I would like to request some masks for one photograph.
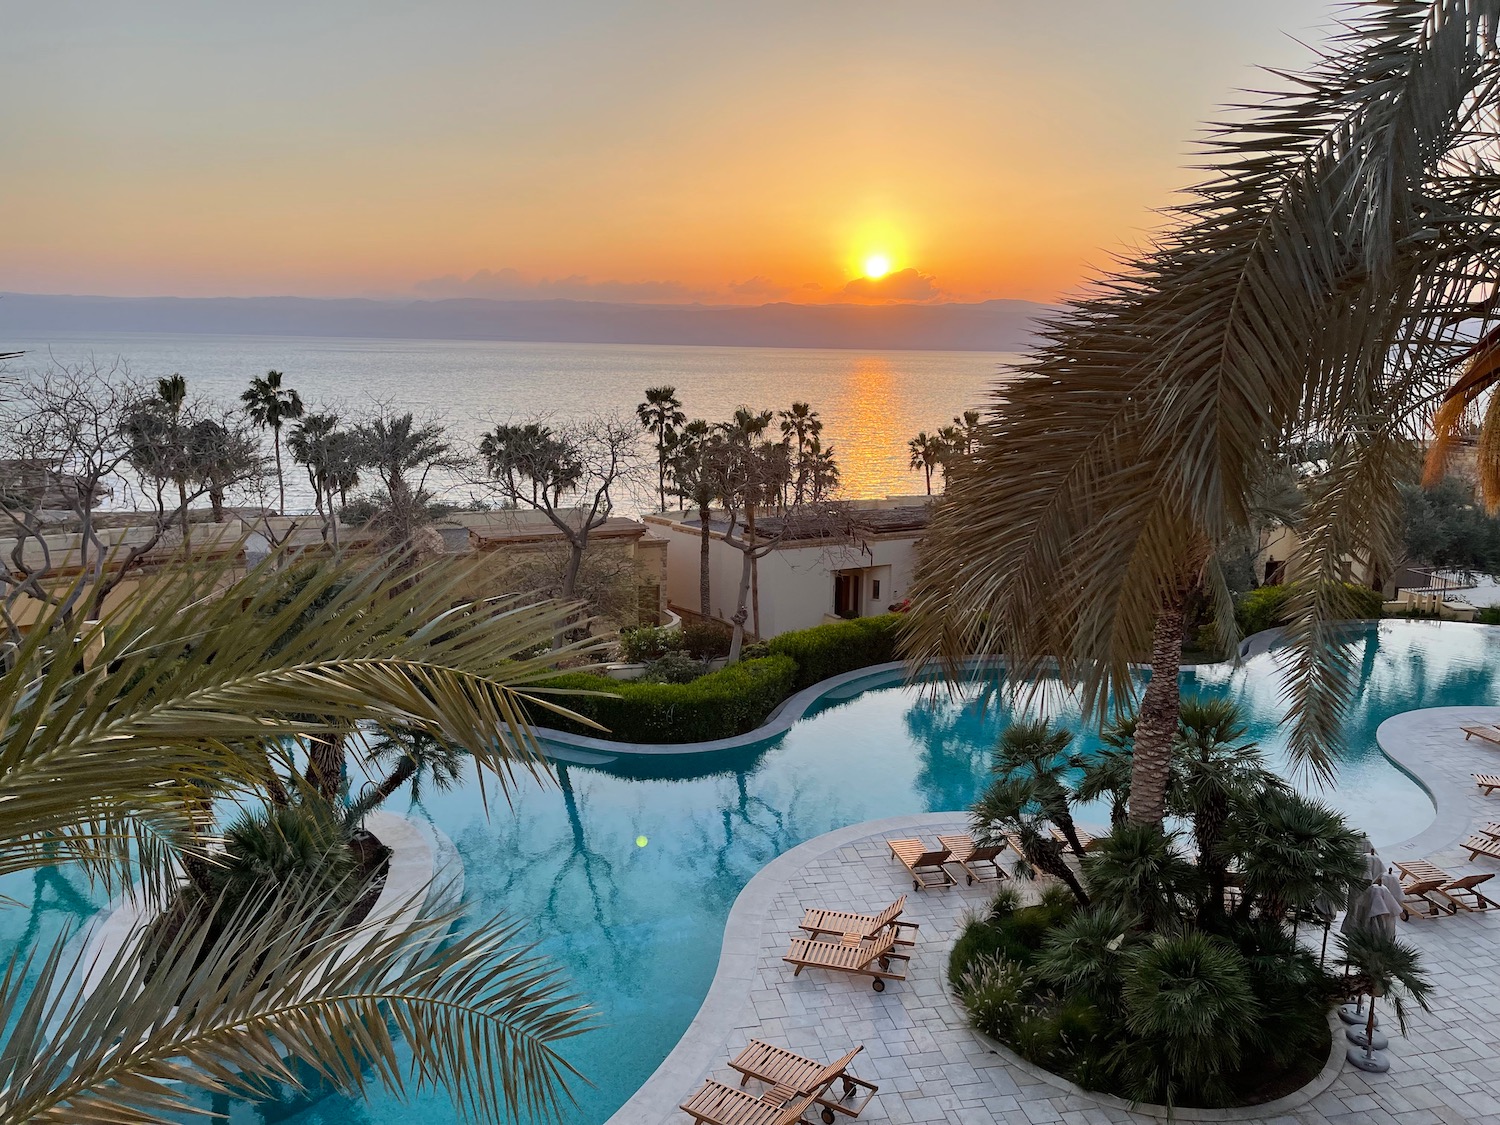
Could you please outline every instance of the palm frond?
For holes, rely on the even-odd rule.
[[[1024,674],[1052,660],[1082,685],[1088,706],[1131,694],[1130,662],[1143,654],[1164,593],[1199,571],[1215,545],[1250,526],[1257,489],[1289,435],[1309,429],[1359,431],[1378,402],[1412,434],[1440,386],[1413,377],[1451,364],[1471,346],[1472,293],[1500,267],[1500,177],[1490,165],[1490,120],[1500,87],[1496,0],[1436,0],[1429,4],[1357,3],[1326,57],[1304,73],[1281,75],[1284,92],[1264,95],[1208,134],[1206,177],[1172,213],[1171,229],[1047,323],[1042,345],[995,394],[994,419],[986,425],[971,471],[957,478],[938,507],[919,567],[906,639],[912,660],[938,659],[954,675],[969,654],[999,654]],[[1350,441],[1344,496],[1373,495],[1381,511],[1336,519],[1327,511],[1304,573],[1324,575],[1331,557],[1380,557],[1394,481],[1377,477],[1392,464],[1384,443]],[[1321,697],[1295,708],[1296,747],[1316,765],[1335,750],[1328,740],[1344,698],[1335,661],[1326,677],[1303,676],[1294,691]],[[1321,594],[1308,603],[1297,642],[1310,666],[1335,647],[1317,626],[1334,606]],[[1418,347],[1444,364],[1410,362]]]
[[[47,617],[25,637],[10,668],[0,674],[0,839],[6,842],[0,872],[21,869],[39,861],[39,842],[48,841],[55,861],[127,856],[125,824],[151,822],[166,836],[180,825],[190,795],[261,784],[270,768],[268,750],[295,736],[346,730],[361,719],[401,725],[465,746],[507,800],[517,779],[551,776],[523,715],[524,685],[550,673],[554,660],[586,650],[586,643],[531,657],[578,608],[513,596],[476,601],[463,595],[473,579],[466,568],[437,565],[404,573],[399,594],[381,563],[284,567],[274,558],[236,579],[226,563],[167,574],[98,623],[76,630]]]
[[[65,958],[61,941],[44,956],[12,959],[0,988],[0,1122],[166,1122],[207,1112],[194,1105],[189,1090],[251,1095],[267,1080],[303,1088],[294,1060],[310,1067],[333,1088],[356,1093],[375,1083],[400,1096],[415,1088],[443,1085],[465,1116],[490,1121],[512,1110],[557,1120],[568,1101],[567,1082],[577,1074],[557,1050],[564,1041],[588,1029],[592,1017],[548,963],[517,941],[519,926],[498,919],[450,939],[454,914],[418,918],[414,903],[397,913],[402,922],[346,924],[348,918],[330,918],[322,898],[290,887],[278,899],[249,901],[212,939],[205,925],[186,927],[161,950],[153,972],[138,935],[105,966]],[[409,1068],[397,1056],[398,1037],[412,1051]],[[92,990],[69,987],[88,975]]]

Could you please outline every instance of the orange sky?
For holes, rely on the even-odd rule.
[[[479,295],[758,302],[898,295],[914,299],[1055,298],[1146,230],[1178,185],[1197,121],[1255,77],[1249,63],[1297,64],[1307,53],[1286,35],[1315,36],[1327,17],[1321,0],[1080,0],[1061,6],[1028,1],[721,5],[684,3],[504,5],[474,2],[205,5],[185,0],[136,8],[62,0],[9,9],[0,54],[0,135],[6,139],[6,186],[0,193],[0,290],[138,295]],[[845,291],[867,253],[891,255],[897,290]]]

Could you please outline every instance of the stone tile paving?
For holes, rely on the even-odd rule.
[[[946,956],[967,911],[983,906],[995,884],[916,892],[884,843],[887,838],[964,830],[964,816],[955,813],[894,818],[855,826],[814,839],[771,862],[742,892],[730,916],[720,969],[702,1009],[679,1045],[642,1089],[610,1120],[609,1125],[652,1125],[689,1120],[676,1108],[706,1076],[737,1083],[726,1062],[754,1036],[820,1059],[836,1058],[853,1044],[865,1044],[854,1071],[881,1086],[861,1122],[1003,1122],[1009,1125],[1108,1125],[1159,1120],[1120,1101],[1082,1092],[993,1047],[973,1032],[945,988]],[[1247,1120],[1314,1125],[1500,1125],[1500,910],[1418,921],[1402,926],[1401,936],[1421,948],[1436,990],[1431,1012],[1411,1015],[1406,1037],[1392,1036],[1390,1073],[1368,1076],[1342,1063],[1342,1051],[1306,1090],[1251,1111],[1179,1111],[1179,1120]],[[1425,855],[1449,870],[1500,870],[1496,861],[1467,862],[1457,845],[1473,823],[1500,819],[1500,797],[1482,798],[1469,777],[1472,771],[1500,769],[1500,750],[1461,738],[1459,722],[1500,720],[1500,708],[1444,708],[1396,716],[1377,735],[1387,754],[1422,780],[1438,809],[1433,826],[1419,836],[1382,853],[1387,861]],[[807,905],[876,912],[904,890],[909,895],[906,916],[922,926],[906,979],[877,994],[866,979],[808,969],[796,978],[781,959]]]

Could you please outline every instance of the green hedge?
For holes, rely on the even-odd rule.
[[[774,656],[742,662],[684,684],[622,681],[591,673],[574,673],[550,678],[538,685],[550,688],[607,692],[608,696],[566,695],[551,700],[603,725],[606,733],[580,725],[533,706],[531,719],[540,726],[626,742],[683,743],[706,741],[745,733],[760,725],[783,699],[792,693],[798,668],[790,657]]]
[[[896,645],[898,628],[903,618],[899,613],[826,624],[773,637],[767,644],[771,654],[792,658],[796,666],[795,690],[800,690],[837,674],[897,659]]]
[[[1241,596],[1236,605],[1236,616],[1242,634],[1246,636],[1267,629],[1288,624],[1287,605],[1291,589],[1285,585],[1261,586]],[[1345,588],[1351,619],[1380,618],[1384,597],[1380,592],[1358,584],[1346,583]]]

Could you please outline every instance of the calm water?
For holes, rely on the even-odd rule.
[[[1017,358],[1006,353],[827,350],[549,344],[471,341],[413,341],[294,337],[133,334],[91,335],[57,333],[45,338],[6,337],[4,347],[28,351],[11,369],[44,366],[50,357],[62,363],[126,361],[133,376],[149,380],[178,371],[194,393],[234,404],[252,376],[279,369],[308,402],[339,406],[356,413],[380,402],[443,419],[459,439],[471,442],[497,421],[538,414],[563,419],[593,412],[632,414],[647,386],[675,385],[689,417],[726,418],[742,403],[757,409],[784,408],[794,401],[809,401],[825,420],[824,444],[836,448],[846,495],[856,497],[921,492],[922,476],[908,469],[907,439],[921,430],[936,430],[964,410],[978,407],[1003,364]],[[299,470],[288,472],[288,506],[311,507],[311,495]],[[452,494],[460,500],[466,490],[453,485]]]
[[[660,1063],[695,1014],[714,972],[726,914],[740,889],[767,861],[809,837],[868,818],[965,808],[988,778],[989,752],[1009,713],[973,693],[955,700],[873,677],[822,701],[786,734],[747,751],[602,768],[559,767],[560,787],[521,792],[513,810],[486,818],[473,788],[433,794],[411,814],[430,819],[453,839],[464,859],[468,916],[473,923],[499,912],[528,919],[532,933],[596,1004],[603,1027],[575,1042],[568,1055],[596,1085],[579,1089],[581,1108],[570,1120],[585,1125],[602,1123]],[[1385,622],[1355,636],[1361,691],[1347,728],[1350,751],[1329,799],[1382,845],[1408,838],[1427,827],[1434,812],[1424,793],[1377,751],[1373,732],[1387,716],[1416,707],[1491,704],[1500,699],[1500,629],[1456,624]],[[0,891],[33,907],[0,911],[0,946],[5,952],[78,923],[94,909],[97,896],[70,871],[0,880]],[[232,1107],[235,1122],[285,1121],[306,1125],[454,1121],[447,1098],[430,1093],[403,1105],[377,1094],[369,1105],[331,1096]],[[1283,758],[1275,659],[1265,655],[1237,669],[1213,667],[1184,672],[1184,689],[1242,699],[1257,738],[1277,762]],[[1055,700],[1051,712],[1074,729],[1081,727],[1076,710]]]

